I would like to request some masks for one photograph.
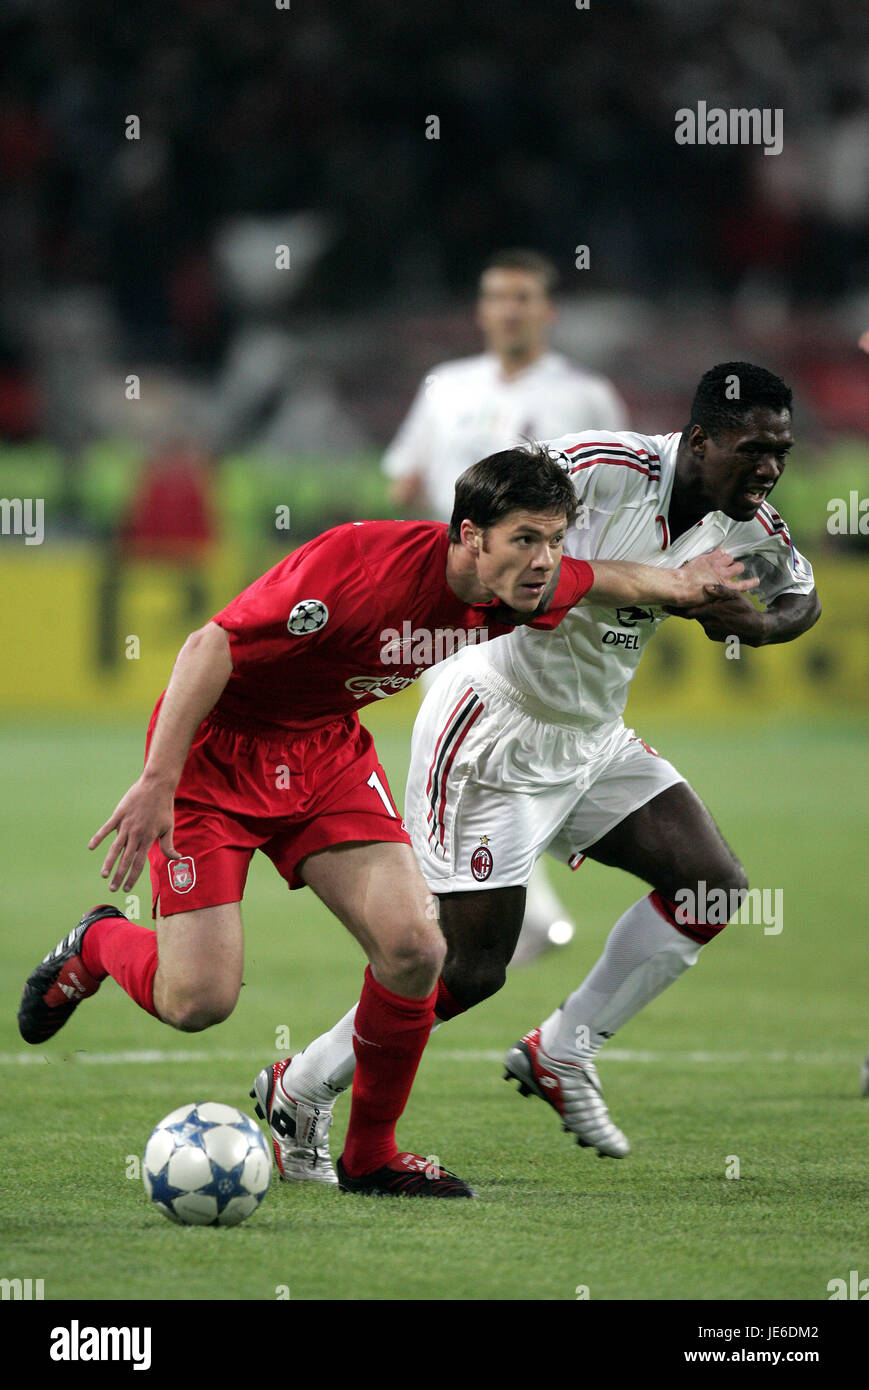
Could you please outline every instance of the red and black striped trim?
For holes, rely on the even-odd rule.
[[[445,830],[443,818],[446,804],[447,779],[457,752],[469,730],[483,711],[484,707],[479,696],[472,687],[468,687],[452,710],[437,740],[426,783],[426,795],[428,802],[426,818],[429,829],[429,846],[439,845],[443,849]]]
[[[676,903],[666,899],[656,890],[648,895],[652,906],[676,929],[682,934],[700,944],[706,944],[721,932],[727,924],[713,925],[696,921],[687,917],[683,910]]]
[[[762,503],[755,514],[757,519],[770,536],[779,536],[786,545],[793,551],[792,541],[785,523],[782,517],[767,503]]]
[[[635,448],[625,445],[615,445],[602,442],[574,446],[564,452],[571,465],[569,471],[571,475],[600,463],[627,467],[655,480],[659,480],[661,475],[660,456],[640,448]]]

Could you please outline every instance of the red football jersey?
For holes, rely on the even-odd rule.
[[[354,712],[413,683],[427,668],[467,643],[511,632],[513,626],[489,621],[497,602],[468,606],[449,589],[445,576],[449,542],[446,524],[426,521],[370,521],[340,525],[311,540],[276,565],[219,612],[213,620],[228,632],[234,670],[215,710],[250,723],[263,722],[291,729],[310,729]],[[531,622],[535,628],[553,629],[594,583],[590,564],[564,556],[559,581],[548,610]]]

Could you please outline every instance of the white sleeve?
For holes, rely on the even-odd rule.
[[[591,429],[546,443],[570,475],[578,498],[592,507],[608,512],[614,511],[619,504],[643,496],[649,477],[660,469],[660,460],[651,439],[634,434],[619,434],[601,429]]]
[[[431,413],[430,390],[433,377],[425,377],[419,388],[409,411],[392,442],[384,454],[382,468],[387,477],[395,479],[427,472],[434,421]]]
[[[756,595],[766,606],[785,593],[810,594],[815,587],[812,566],[793,544],[788,529],[779,514],[767,507],[767,514],[762,520],[759,515],[751,524],[754,543],[748,547],[734,546],[731,553],[744,565],[744,577],[758,577],[760,582]],[[730,549],[726,538],[723,543],[724,549]]]

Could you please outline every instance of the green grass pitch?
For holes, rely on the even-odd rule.
[[[338,1018],[358,995],[364,962],[357,946],[308,891],[289,894],[264,857],[254,861],[245,902],[246,983],[233,1018],[202,1035],[176,1034],[140,1012],[110,980],[48,1047],[26,1048],[14,1020],[23,980],[36,962],[105,891],[85,843],[138,771],[143,737],[140,728],[18,725],[2,733],[3,954],[0,1059],[3,1171],[1,1276],[43,1279],[46,1299],[469,1299],[574,1300],[583,1288],[592,1300],[826,1300],[829,1280],[869,1271],[868,1101],[859,1097],[858,1073],[869,1043],[865,962],[865,724],[781,724],[717,731],[646,723],[641,730],[686,773],[712,810],[757,886],[784,889],[782,934],[732,924],[689,974],[623,1030],[601,1057],[600,1070],[611,1113],[632,1140],[633,1153],[624,1161],[600,1160],[562,1135],[552,1111],[503,1083],[498,1058],[519,1034],[540,1021],[593,964],[615,919],[643,890],[625,875],[587,863],[576,875],[554,865],[553,879],[580,925],[572,945],[511,976],[502,994],[434,1035],[398,1133],[401,1145],[438,1158],[479,1188],[477,1203],[381,1202],[274,1182],[261,1208],[245,1225],[229,1230],[173,1227],[147,1202],[140,1181],[127,1175],[157,1120],[183,1102],[214,1098],[250,1111],[249,1088],[256,1070],[276,1056],[276,1030],[286,1025],[296,1049]],[[403,793],[409,730],[385,727],[376,737],[397,797]],[[333,1150],[339,1154],[348,1108],[346,1096],[338,1105]],[[150,911],[146,874],[140,882],[143,921]]]

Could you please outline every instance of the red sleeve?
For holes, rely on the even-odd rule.
[[[559,581],[547,610],[527,625],[537,629],[551,629],[558,626],[569,610],[585,596],[594,583],[594,572],[590,563],[567,556],[562,556]]]
[[[360,568],[349,527],[342,526],[313,539],[264,574],[212,618],[228,632],[234,672],[239,675],[246,667],[259,662],[302,655],[360,618],[370,620],[372,596],[365,572]]]

